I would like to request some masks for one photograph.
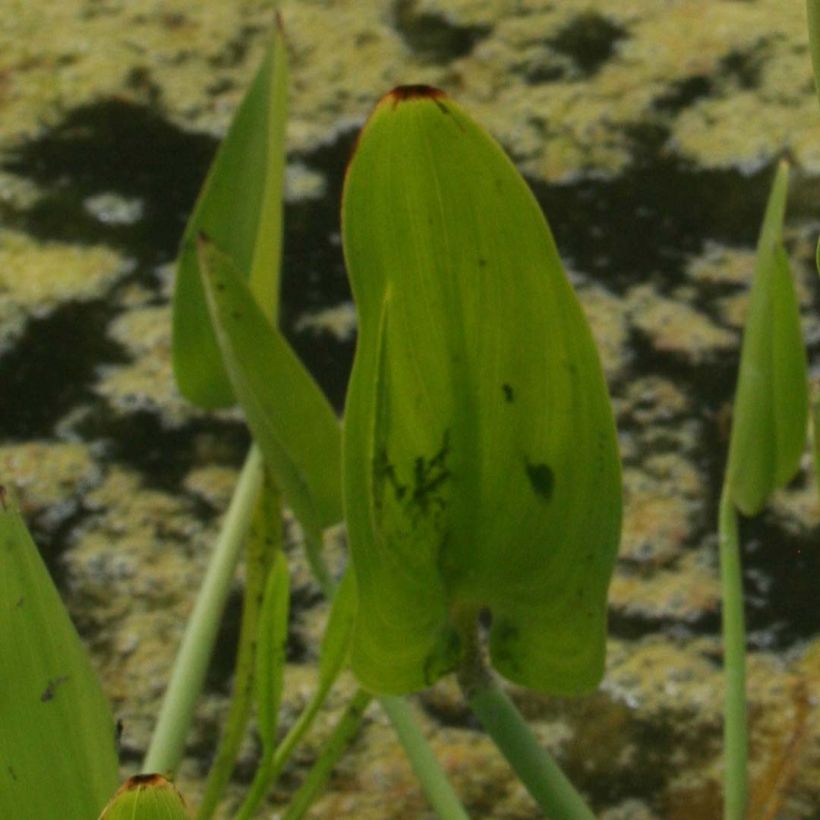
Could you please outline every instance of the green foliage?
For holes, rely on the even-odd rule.
[[[225,366],[252,433],[293,511],[307,529],[316,533],[342,519],[340,482],[341,470],[341,429],[334,412],[320,389],[281,335],[263,314],[246,283],[231,259],[202,238],[199,243],[200,271],[210,313]]]
[[[264,748],[272,754],[275,747],[278,714],[283,690],[285,659],[290,603],[289,575],[287,562],[282,551],[277,551],[267,581],[259,621],[255,681],[258,729]]]
[[[727,469],[727,480],[731,499],[744,515],[755,515],[762,509],[772,491],[786,484],[797,470],[806,439],[808,405],[806,357],[799,320],[799,311],[786,253],[782,241],[782,229],[788,185],[788,167],[782,162],[778,169],[765,214],[758,244],[755,272],[744,333]]]
[[[277,25],[263,63],[239,108],[213,163],[183,237],[178,266],[173,305],[173,360],[176,379],[182,394],[194,404],[204,407],[219,407],[234,404],[234,399],[229,378],[224,369],[208,314],[200,280],[196,241],[200,232],[209,235],[248,278],[251,290],[268,318],[273,320],[277,318],[282,224],[282,190],[287,92],[286,50],[281,26]]]
[[[576,693],[594,688],[603,674],[606,596],[620,534],[620,474],[613,419],[598,357],[586,322],[562,268],[552,237],[534,197],[500,147],[455,104],[433,89],[408,86],[383,98],[363,131],[347,174],[342,215],[345,253],[359,317],[359,340],[347,400],[344,437],[344,493],[350,544],[359,591],[359,611],[352,648],[352,667],[365,686],[380,692],[400,693],[424,688],[459,662],[461,613],[487,607],[492,612],[491,650],[494,666],[518,684],[555,693]]]
[[[322,639],[319,662],[319,689],[329,690],[343,668],[348,658],[349,647],[356,615],[357,592],[355,584],[355,574],[347,570],[334,595],[331,610]]]
[[[182,796],[170,782],[158,774],[136,775],[130,779],[121,787],[100,816],[99,820],[187,820],[189,816]]]
[[[110,710],[81,642],[17,509],[0,506],[0,711],[0,817],[33,820],[53,820],[57,817],[96,818],[118,783],[114,725]]]

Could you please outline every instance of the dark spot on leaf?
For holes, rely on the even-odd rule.
[[[232,319],[238,321],[242,318],[242,314],[240,311],[236,310],[232,310],[230,314]]]
[[[0,485],[0,506],[2,506],[3,510],[7,510],[7,493],[6,489],[4,485]]]
[[[492,653],[494,661],[506,664],[512,671],[520,671],[520,666],[514,651],[514,645],[518,640],[520,633],[519,629],[511,622],[502,618],[494,622],[492,628],[493,641],[492,646]]]
[[[224,282],[218,280],[215,284],[216,289],[219,291],[223,291],[225,290],[225,286]]]
[[[18,778],[12,766],[8,764],[7,769],[7,770],[12,780],[16,782]]]
[[[505,643],[515,641],[518,637],[520,633],[518,627],[508,620],[502,618],[497,620],[494,626],[494,628],[498,640]]]
[[[374,483],[376,490],[376,506],[380,507],[382,503],[382,499],[381,488],[384,483],[388,483],[392,488],[395,496],[400,502],[407,492],[407,486],[399,481],[394,466],[389,460],[386,448],[382,447],[376,455],[373,462]]]
[[[414,482],[411,500],[422,512],[426,512],[431,501],[435,501],[440,506],[444,505],[444,500],[434,494],[450,476],[450,472],[447,468],[446,463],[450,450],[449,437],[449,429],[444,433],[441,448],[429,460],[421,456],[416,458],[414,464]]]
[[[16,601],[15,606],[17,608],[21,608],[24,604],[25,600],[24,596],[22,596]]]
[[[482,257],[478,257],[478,263],[479,267],[486,267],[487,263],[487,262],[486,258]]]
[[[67,675],[63,675],[49,680],[47,685],[40,697],[41,702],[45,703],[54,699],[57,687],[69,680]]]
[[[534,463],[527,462],[525,466],[527,476],[535,493],[545,501],[550,501],[554,486],[554,475],[552,469],[545,463]]]
[[[504,398],[507,403],[513,403],[515,399],[515,395],[513,387],[508,383],[503,383],[501,386],[503,392]]]

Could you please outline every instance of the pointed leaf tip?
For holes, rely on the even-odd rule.
[[[782,237],[788,182],[788,163],[780,162],[775,176],[760,233],[754,278],[749,297],[749,308],[744,330],[726,475],[734,503],[744,515],[751,516],[760,512],[772,491],[785,485],[797,471],[805,443],[808,412],[807,365],[800,324],[799,306]]]
[[[439,99],[446,98],[446,93],[440,89],[426,84],[410,84],[396,87],[385,95],[381,100],[390,102],[395,106],[402,102],[410,100],[427,99]]]

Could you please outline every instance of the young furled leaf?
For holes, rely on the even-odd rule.
[[[227,406],[235,401],[228,377],[224,369],[208,314],[199,274],[196,240],[200,232],[209,235],[248,278],[251,290],[267,317],[275,321],[278,315],[279,272],[281,252],[282,214],[282,195],[287,87],[286,48],[279,20],[262,65],[235,115],[229,130],[217,153],[184,234],[179,259],[173,305],[173,361],[176,380],[183,395],[194,404],[207,408]]]
[[[51,820],[56,817],[95,818],[116,787],[118,762],[115,747],[115,729],[109,706],[79,638],[18,511],[4,495],[0,499],[0,717],[0,817]]]
[[[788,167],[783,161],[778,168],[764,218],[757,249],[756,266],[744,332],[729,451],[726,479],[731,497],[738,509],[747,516],[755,515],[762,509],[772,491],[786,484],[797,470],[806,439],[808,410],[807,366],[799,319],[799,310],[786,254],[781,240],[788,181]]]
[[[264,315],[234,263],[203,237],[199,243],[199,268],[221,355],[250,429],[287,501],[304,527],[315,533],[341,520],[341,427],[335,414],[322,392],[283,337]]]
[[[576,693],[595,687],[604,669],[606,594],[619,541],[621,507],[620,474],[613,418],[597,353],[582,311],[564,273],[549,229],[531,192],[499,146],[442,92],[425,87],[404,87],[383,97],[364,129],[348,170],[343,201],[344,248],[359,318],[359,339],[346,405],[343,458],[345,507],[359,599],[351,666],[364,685],[378,692],[400,693],[426,687],[459,662],[460,642],[457,627],[463,612],[489,609],[492,619],[490,646],[494,666],[514,682],[549,692]]]

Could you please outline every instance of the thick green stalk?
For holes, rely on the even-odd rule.
[[[359,730],[366,709],[372,699],[372,695],[360,689],[350,702],[332,734],[325,744],[321,754],[310,771],[307,778],[298,791],[282,820],[297,820],[304,816],[324,786],[332,770],[347,747]]]
[[[540,744],[525,720],[485,664],[476,629],[476,613],[466,612],[459,616],[462,637],[465,643],[464,659],[458,671],[459,684],[470,707],[490,737],[509,763],[523,784],[548,817],[558,820],[594,820],[594,815],[581,796],[550,755]]]
[[[747,761],[747,716],[745,682],[745,658],[746,646],[741,562],[740,557],[737,516],[727,482],[721,495],[719,513],[719,546],[722,599],[722,624],[724,651],[725,696],[724,719],[724,748],[725,764],[724,787],[724,820],[743,820],[746,810],[748,786]]]
[[[263,460],[259,449],[254,445],[248,454],[233,495],[217,542],[178,652],[153,735],[143,765],[144,772],[175,773],[183,754],[185,742],[193,717],[196,702],[201,692],[223,611],[234,575],[241,547],[251,523],[251,514],[261,485]]]
[[[469,817],[454,791],[444,772],[433,755],[427,742],[412,714],[406,700],[393,696],[381,696],[378,701],[390,720],[409,759],[416,776],[423,785],[425,793],[434,810],[441,820],[469,820]]]

